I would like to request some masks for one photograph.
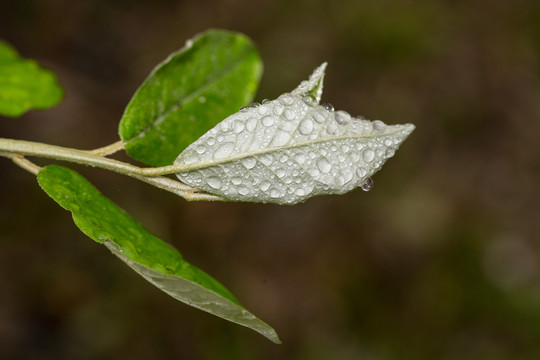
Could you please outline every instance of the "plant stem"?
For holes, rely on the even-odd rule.
[[[124,149],[124,145],[123,141],[120,140],[110,145],[92,150],[87,152],[95,155],[102,156],[106,156],[111,155],[119,151]]]
[[[17,165],[27,171],[35,175],[37,175],[41,169],[39,166],[26,159],[21,155],[8,153],[0,152],[0,156],[3,156],[9,158]]]
[[[123,146],[122,142],[118,142],[108,146],[94,150],[86,151],[68,148],[36,142],[0,138],[0,155],[11,159],[18,165],[35,174],[41,169],[38,166],[23,158],[23,156],[33,156],[66,161],[101,168],[132,177],[157,187],[174,193],[190,201],[202,200],[213,201],[224,200],[217,196],[205,193],[199,190],[177,181],[157,175],[163,174],[163,168],[169,171],[174,167],[176,171],[179,168],[185,168],[185,166],[168,166],[160,168],[140,168],[136,166],[116,160],[107,158],[99,154],[110,154],[120,150]]]

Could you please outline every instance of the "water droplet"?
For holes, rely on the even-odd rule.
[[[287,172],[283,169],[279,169],[276,171],[276,175],[280,178],[281,178],[285,177],[286,173]]]
[[[363,178],[367,175],[367,171],[363,168],[358,168],[356,171],[356,173],[359,178]]]
[[[266,104],[270,103],[270,100],[268,99],[263,99],[262,102],[263,105]]]
[[[247,157],[241,160],[243,165],[248,169],[252,169],[255,167],[256,163],[256,162],[255,158],[251,157]]]
[[[273,138],[272,143],[275,146],[282,146],[288,143],[290,137],[289,133],[281,129],[277,131],[276,132]]]
[[[306,118],[300,123],[299,128],[299,132],[303,135],[308,135],[312,133],[314,128],[314,125],[312,120],[308,118]]]
[[[246,112],[250,109],[246,106],[243,106],[240,108],[240,112]]]
[[[206,151],[206,147],[204,145],[200,145],[195,148],[196,152],[200,155],[204,154]]]
[[[338,132],[338,128],[335,122],[330,122],[327,127],[326,129],[329,135],[334,135]]]
[[[275,198],[279,198],[281,196],[281,192],[277,189],[273,188],[270,192],[270,197]]]
[[[199,157],[195,155],[191,154],[193,155],[189,155],[185,158],[184,159],[184,163],[187,164],[192,164],[197,162],[200,161]]]
[[[374,130],[375,131],[380,132],[384,131],[384,130],[386,126],[383,122],[379,120],[376,120],[372,122],[372,123]]]
[[[270,188],[271,184],[269,181],[263,181],[259,184],[259,188],[263,191],[267,191]]]
[[[363,130],[364,133],[369,134],[373,131],[373,127],[371,122],[367,121],[365,121],[363,125],[364,129]]]
[[[345,169],[342,173],[344,178],[345,184],[349,182],[353,179],[354,175],[352,170],[348,169]]]
[[[322,105],[324,109],[325,109],[329,111],[334,111],[334,108],[332,104],[328,103]]]
[[[363,191],[369,191],[373,188],[374,182],[372,178],[370,177],[369,177],[362,183],[361,187]]]
[[[345,125],[349,123],[351,120],[351,115],[346,112],[341,110],[336,112],[335,113],[335,119],[337,123],[341,125]]]
[[[228,143],[221,144],[216,150],[214,154],[214,159],[224,158],[230,155],[232,152],[234,148],[234,144],[231,142],[226,142]]]
[[[291,119],[292,121],[295,117],[295,112],[293,110],[287,109],[286,111],[285,109],[284,116],[285,118],[290,121]]]
[[[205,103],[206,101],[206,97],[202,96],[200,96],[198,100],[199,100],[200,103]]]
[[[283,106],[279,104],[275,104],[273,108],[274,114],[279,116],[280,115],[283,113],[284,108]]]
[[[294,100],[292,96],[288,94],[285,94],[281,96],[280,95],[279,100],[285,105],[292,105],[294,101]]]
[[[282,155],[279,160],[281,163],[285,163],[288,159],[289,158],[285,155]]]
[[[305,194],[305,190],[301,188],[300,188],[298,189],[297,189],[295,193],[296,193],[297,196],[304,196]]]
[[[232,179],[231,177],[231,182],[235,185],[240,185],[242,181],[242,178],[238,177],[233,177]]]
[[[220,130],[223,132],[228,132],[229,130],[229,123],[227,122],[221,122],[220,125]]]
[[[257,102],[253,102],[250,106],[252,108],[256,108],[260,106],[261,106],[261,104]]]
[[[316,100],[315,96],[314,96],[310,94],[306,93],[302,95],[302,98],[305,104],[309,106],[313,106],[316,104]]]
[[[343,176],[342,175],[338,175],[334,180],[335,183],[337,187],[341,187],[345,184],[345,180]]]
[[[306,160],[306,158],[304,154],[298,154],[295,158],[296,162],[300,165],[304,164]]]
[[[384,145],[386,146],[390,146],[394,144],[393,143],[392,139],[388,138],[387,137],[384,141]]]
[[[233,124],[233,131],[238,134],[245,130],[245,126],[244,122],[239,120],[235,120]]]
[[[261,115],[263,115],[267,113],[268,111],[268,107],[264,106],[260,106],[259,108],[258,106],[257,112]]]
[[[396,151],[392,148],[386,148],[385,152],[385,156],[386,158],[390,158],[390,157],[394,156],[395,152]]]
[[[372,150],[368,148],[363,151],[363,158],[365,162],[370,162],[374,160],[375,156],[375,152]]]
[[[350,151],[350,147],[347,145],[342,145],[341,147],[341,151],[345,154],[346,154]]]
[[[366,117],[362,115],[359,115],[355,117],[355,120],[366,120]]]
[[[263,116],[262,121],[261,119],[263,125],[268,127],[273,125],[275,122],[275,118],[272,116],[269,115],[264,117]]]
[[[324,157],[323,157],[317,160],[317,166],[320,172],[323,173],[329,173],[332,167],[329,161]]]
[[[238,191],[239,194],[244,196],[248,194],[249,192],[249,188],[248,188],[244,186],[243,186],[239,188]]]
[[[325,121],[325,117],[321,114],[317,112],[312,115],[312,118],[318,123],[323,123]]]
[[[219,190],[222,186],[222,183],[220,179],[217,177],[211,177],[207,179],[207,182],[209,186],[217,190],[218,188]]]

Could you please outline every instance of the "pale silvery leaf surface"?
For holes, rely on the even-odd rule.
[[[123,251],[118,245],[111,241],[105,241],[104,244],[108,249],[149,282],[172,297],[189,305],[225,319],[252,329],[260,333],[275,343],[281,343],[274,329],[264,322],[242,307],[211,291],[207,291],[198,284],[180,276],[164,274],[137,263],[131,260],[124,255]]]
[[[302,82],[298,88],[271,101],[263,101],[262,105],[255,104],[228,117],[184,150],[176,159],[175,164],[188,165],[190,170],[177,173],[178,178],[183,182],[229,200],[286,204],[294,204],[313,196],[329,194],[342,194],[362,185],[393,155],[403,141],[415,129],[413,124],[387,125],[378,120],[372,121],[352,117],[346,111],[334,111],[330,105],[319,105],[325,63],[317,69],[307,82]]]

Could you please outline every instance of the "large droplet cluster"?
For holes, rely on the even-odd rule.
[[[399,145],[414,129],[413,124],[387,126],[380,121],[370,121],[353,117],[344,111],[334,111],[331,105],[319,105],[312,95],[298,95],[294,92],[282,95],[278,99],[247,107],[225,119],[182,152],[176,160],[176,164],[194,165],[194,170],[178,173],[179,179],[192,186],[232,200],[292,204],[313,196],[325,194],[341,194],[363,185],[397,149]]]

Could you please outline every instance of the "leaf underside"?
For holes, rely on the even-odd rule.
[[[176,299],[202,310],[257,331],[274,342],[279,343],[277,335],[272,328],[243,308],[230,292],[222,285],[206,273],[185,261],[180,253],[164,241],[145,230],[142,226],[116,205],[105,197],[83,177],[74,171],[60,166],[51,165],[44,168],[38,174],[39,184],[49,196],[65,209],[71,211],[75,223],[82,232],[97,242],[105,245],[109,250],[152,284]]]
[[[190,166],[190,170],[176,174],[182,182],[233,201],[265,202],[283,204],[294,204],[313,196],[329,194],[342,194],[362,185],[368,178],[381,168],[385,161],[393,155],[403,141],[414,129],[414,125],[387,125],[380,121],[370,121],[352,117],[344,111],[334,111],[331,107],[319,105],[325,63],[314,72],[308,81],[302,82],[298,88],[262,105],[245,109],[230,116],[205,134],[180,154],[174,163]]]
[[[125,149],[130,156],[151,165],[158,166],[171,164],[180,152],[220,121],[251,101],[256,90],[262,71],[262,63],[255,47],[249,38],[242,34],[220,30],[209,30],[188,41],[185,47],[169,56],[165,61],[157,66],[139,88],[127,106],[119,126],[119,135],[126,144]]]
[[[16,50],[6,43],[0,40],[0,114],[12,117],[17,117],[31,109],[44,109],[49,108],[57,104],[63,97],[63,90],[57,79],[56,75],[51,71],[43,68],[38,65],[36,61],[20,57]]]

